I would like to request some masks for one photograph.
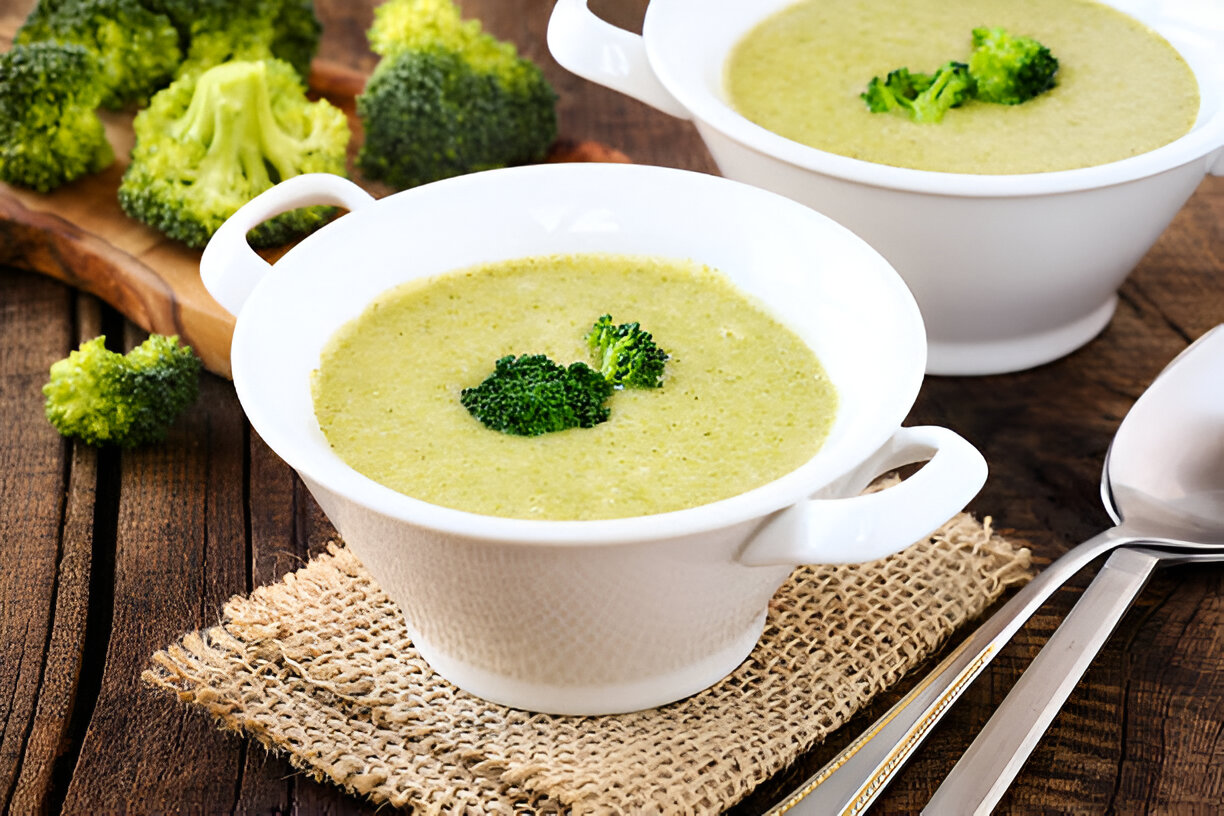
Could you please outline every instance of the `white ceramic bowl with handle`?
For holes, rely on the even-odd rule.
[[[592,15],[585,0],[557,0],[550,23],[547,43],[558,62],[574,73],[641,100],[673,116],[692,119],[723,174],[794,198],[837,220],[864,238],[891,262],[916,296],[927,326],[929,343],[928,373],[958,375],[994,374],[1024,369],[1059,358],[1091,340],[1112,318],[1118,288],[1208,172],[1224,173],[1224,28],[1196,24],[1195,16],[1212,12],[1208,5],[1188,1],[1105,0],[1158,30],[1183,55],[1198,79],[1201,103],[1197,120],[1188,135],[1148,153],[1095,167],[1024,175],[976,175],[932,172],[881,165],[813,149],[771,132],[738,114],[728,104],[723,86],[724,63],[733,46],[757,23],[797,0],[651,0],[640,36],[615,27]],[[956,241],[947,240],[947,224],[956,224]]]
[[[438,182],[375,201],[349,181],[330,175],[295,176],[254,199],[221,227],[202,255],[201,278],[218,302],[237,316],[231,355],[234,385],[251,424],[267,444],[299,473],[343,538],[402,611],[421,654],[441,675],[476,695],[515,707],[562,714],[608,714],[665,704],[711,685],[744,660],[761,633],[769,599],[797,564],[869,561],[895,552],[929,533],[966,504],[986,479],[981,454],[955,433],[938,427],[901,427],[923,380],[924,328],[913,297],[887,262],[848,230],[787,198],[715,176],[643,166],[574,164],[496,170]],[[327,339],[381,293],[405,281],[498,259],[591,251],[691,259],[717,268],[797,332],[818,354],[840,397],[837,418],[820,453],[777,481],[726,500],[659,515],[596,521],[541,521],[490,517],[432,505],[382,486],[347,466],[329,447],[315,419],[309,382]],[[338,204],[351,212],[307,238],[271,267],[248,247],[244,235],[253,225],[288,209],[313,204]],[[868,480],[901,464],[930,460],[899,486],[859,497]]]

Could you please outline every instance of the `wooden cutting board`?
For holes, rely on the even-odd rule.
[[[229,354],[234,318],[210,297],[199,279],[200,251],[191,249],[124,215],[117,200],[117,191],[133,142],[131,113],[102,113],[107,133],[118,160],[101,173],[77,180],[48,194],[39,194],[0,183],[0,263],[46,274],[100,297],[146,331],[177,335],[194,348],[208,370],[229,378]],[[362,137],[353,101],[365,85],[365,75],[339,64],[316,60],[309,82],[312,92],[329,100],[347,113],[355,136],[350,144],[349,176],[378,198],[390,193],[390,188],[362,179],[351,162]],[[630,161],[625,155],[597,143],[559,141],[551,151],[547,161]],[[0,18],[0,46],[7,50],[21,19]],[[262,253],[270,262],[284,253],[286,248]]]

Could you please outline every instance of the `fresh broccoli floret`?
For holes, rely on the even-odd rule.
[[[921,123],[941,121],[947,110],[961,105],[971,97],[974,88],[965,63],[950,62],[942,66],[932,75],[910,72],[906,67],[890,72],[882,82],[878,76],[872,79],[862,97],[872,112],[898,111]]]
[[[615,387],[656,388],[661,386],[665,363],[670,356],[656,345],[650,332],[643,330],[638,322],[615,325],[610,315],[606,314],[600,317],[585,338],[596,358],[599,371]]]
[[[154,96],[149,107],[134,118],[136,143],[119,191],[119,200],[126,213],[193,247],[203,247],[220,225],[244,203],[285,178],[314,171],[344,175],[349,129],[345,114],[324,100],[309,102],[300,79],[289,64],[277,60],[228,62],[195,76],[185,75]],[[248,235],[253,246],[269,246],[284,243],[324,224],[336,211],[331,207],[316,206],[294,210],[262,223]]]
[[[902,111],[907,114],[912,110],[912,101],[931,84],[931,76],[926,74],[916,74],[903,67],[890,72],[884,80],[874,77],[869,83],[866,91],[860,95],[872,112]]]
[[[238,60],[246,61],[280,59],[289,62],[303,79],[307,77],[321,34],[321,25],[315,12],[313,0],[144,0],[145,5],[166,15],[178,30],[187,50],[179,75],[196,74],[227,61]]]
[[[544,355],[510,355],[496,361],[495,370],[479,386],[462,390],[460,401],[476,419],[490,429],[521,436],[534,436],[578,427],[590,428],[607,420],[611,411],[604,405],[614,388],[604,376],[584,363],[576,362],[564,368]]]
[[[40,0],[17,33],[15,43],[26,43],[52,41],[81,45],[98,58],[103,91],[101,106],[117,110],[133,103],[144,106],[155,91],[169,83],[182,59],[178,33],[167,17],[148,10],[136,0]]]
[[[974,49],[969,59],[968,70],[976,86],[976,98],[988,102],[1012,105],[1022,103],[1053,87],[1059,63],[1047,48],[1033,38],[1009,35],[1003,28],[978,27],[972,31]]]
[[[0,56],[0,179],[44,193],[83,175],[99,171],[114,162],[114,155],[96,112],[102,93],[97,60],[89,51],[78,45],[43,42],[16,46]]]
[[[913,121],[924,123],[935,123],[940,122],[948,110],[961,105],[970,98],[973,92],[973,84],[966,64],[957,62],[949,62],[939,68],[924,89],[913,100],[911,104]]]
[[[482,31],[479,21],[463,21],[453,0],[390,0],[375,10],[375,20],[369,34],[372,49],[383,57],[356,103],[366,133],[357,161],[364,175],[402,189],[464,173],[542,160],[556,137],[556,95],[536,64],[518,56],[515,47]]]
[[[53,364],[50,369],[50,381],[43,387],[46,417],[60,433],[92,445],[112,445],[131,447],[161,441],[179,414],[197,399],[201,363],[189,346],[179,344],[179,337],[154,334],[126,355],[105,349],[105,336],[86,341],[66,358]]]

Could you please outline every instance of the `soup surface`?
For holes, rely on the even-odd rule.
[[[833,153],[889,165],[948,172],[1007,174],[1041,172],[1097,165],[1143,153],[1179,138],[1191,128],[1199,110],[1198,85],[1187,64],[1165,39],[1128,15],[1090,0],[913,0],[806,0],[765,20],[736,46],[726,64],[725,90],[733,107],[750,120],[792,140]],[[1014,34],[1033,37],[1048,47],[1060,63],[1056,87],[1023,104],[1010,106],[973,101],[950,111],[939,124],[916,123],[894,113],[871,113],[859,96],[872,78],[901,67],[929,74],[949,60],[968,61],[973,27],[1001,27]]]
[[[686,508],[733,496],[782,476],[807,461],[821,446],[836,413],[837,396],[812,349],[716,271],[692,262],[630,256],[583,254],[532,257],[484,265],[408,283],[384,293],[328,342],[313,380],[315,412],[321,429],[339,456],[356,470],[389,487],[427,502],[483,514],[517,518],[589,520],[651,514]],[[480,384],[500,356],[542,352],[560,363],[593,362],[583,338],[592,323],[606,312],[618,323],[639,321],[669,355],[662,388],[617,390],[608,402],[612,417],[602,424],[529,438],[486,429],[459,403],[460,390]]]

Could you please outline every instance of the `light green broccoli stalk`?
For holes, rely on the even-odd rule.
[[[136,140],[131,163],[120,185],[119,200],[126,213],[193,247],[203,247],[219,226],[242,205],[281,180],[303,173],[322,172],[344,175],[349,129],[345,114],[324,100],[310,101],[298,76],[287,62],[273,61],[227,62],[197,76],[185,75],[154,97],[149,108],[137,115],[134,124]],[[265,222],[251,232],[249,238],[256,247],[281,244],[312,231],[335,215],[335,208],[318,206],[294,210]]]

